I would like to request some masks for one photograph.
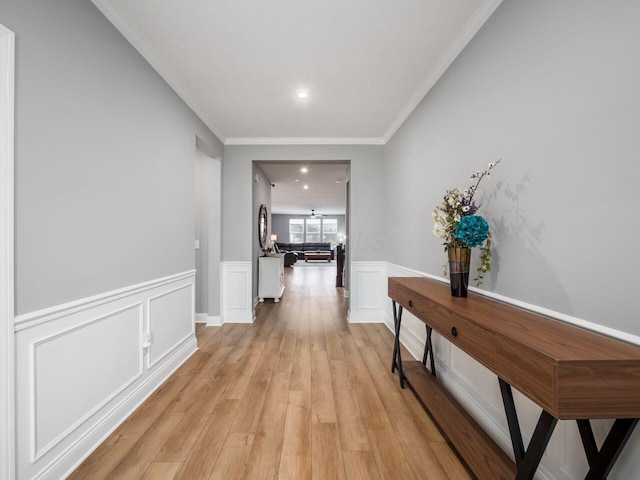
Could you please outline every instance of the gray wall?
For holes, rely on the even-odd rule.
[[[634,335],[640,335],[640,325],[634,298],[639,261],[634,249],[624,247],[640,235],[640,228],[633,215],[640,198],[638,153],[640,149],[640,65],[637,60],[640,41],[640,3],[635,1],[602,2],[577,0],[553,1],[512,0],[503,3],[385,147],[387,193],[390,200],[385,209],[388,238],[388,259],[391,263],[439,276],[446,259],[440,239],[433,235],[430,211],[441,201],[445,188],[468,186],[468,173],[485,168],[488,162],[504,159],[483,185],[481,212],[493,229],[495,246],[492,273],[482,288]],[[481,405],[490,405],[482,415],[483,422],[502,409],[495,377],[452,348],[448,365],[439,365],[446,378],[464,379],[468,393]],[[583,478],[588,468],[575,423],[561,421],[543,461],[555,479]],[[636,431],[608,479],[640,478],[640,437]],[[517,394],[519,413],[526,437],[530,435],[541,410]],[[601,442],[610,423],[596,420],[594,427]],[[436,342],[437,353],[444,349]],[[500,413],[495,424],[504,420]]]
[[[353,261],[381,261],[385,259],[385,237],[383,220],[386,197],[382,147],[371,146],[226,146],[224,150],[223,173],[223,261],[249,261],[252,257],[252,240],[254,236],[252,230],[257,221],[252,215],[257,214],[252,207],[252,161],[265,161],[272,160],[287,161],[338,160],[351,161],[351,252]]]
[[[272,217],[272,233],[278,235],[278,242],[289,243],[289,220],[293,218],[309,218],[309,215],[297,215],[275,214]],[[342,234],[344,237],[346,230],[345,219],[345,215],[327,215],[323,218],[336,218],[338,222],[338,235]]]
[[[386,228],[389,240],[388,261],[439,276],[445,259],[440,239],[433,235],[430,211],[439,203],[446,188],[468,185],[468,174],[501,157],[503,161],[484,183],[482,211],[493,229],[495,249],[492,274],[482,288],[640,336],[637,308],[628,295],[634,291],[639,264],[638,255],[624,253],[626,244],[639,236],[640,228],[632,213],[640,198],[638,153],[640,149],[640,65],[637,60],[637,47],[640,43],[640,2],[633,1],[604,2],[571,0],[562,1],[505,1],[385,147],[387,190],[391,201],[386,207]]]
[[[199,136],[222,156],[222,145],[144,60],[90,2],[78,0],[3,0],[1,21],[16,34],[16,313],[24,313],[194,268],[194,187],[195,135]]]

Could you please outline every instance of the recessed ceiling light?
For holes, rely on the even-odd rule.
[[[303,173],[307,173],[308,172],[308,168],[306,167],[302,167],[300,171]]]
[[[299,179],[295,179],[295,182],[299,182]]]
[[[309,187],[308,185],[304,185],[303,188],[304,189],[306,190],[310,188]]]
[[[296,94],[299,99],[305,99],[309,97],[309,94],[308,90],[304,89],[299,89],[296,93]]]

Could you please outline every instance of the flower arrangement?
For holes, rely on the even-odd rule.
[[[480,245],[480,264],[476,269],[478,275],[474,279],[477,286],[481,285],[485,273],[490,272],[491,250],[491,237],[488,224],[481,215],[475,215],[480,206],[473,200],[480,183],[485,176],[489,176],[491,171],[501,160],[489,164],[487,169],[482,172],[478,171],[470,175],[470,179],[476,180],[475,184],[463,190],[455,188],[446,191],[443,202],[432,211],[434,222],[433,233],[444,240],[443,244],[446,252],[449,248],[460,247],[472,248]]]

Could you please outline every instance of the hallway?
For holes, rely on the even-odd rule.
[[[255,324],[227,324],[221,327],[197,326],[199,350],[71,475],[71,479],[274,479],[411,479],[456,480],[470,477],[408,388],[400,390],[397,379],[389,370],[393,336],[383,324],[347,324],[346,319],[347,305],[341,288],[335,288],[335,265],[313,264],[286,269],[286,289],[280,304],[269,300],[257,307]]]

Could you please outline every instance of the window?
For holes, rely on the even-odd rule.
[[[321,219],[317,218],[315,219],[306,219],[306,242],[321,242]]]
[[[304,243],[304,231],[305,227],[304,223],[304,219],[289,219],[289,243]]]
[[[333,245],[337,244],[338,228],[337,219],[323,219],[322,224],[322,236],[323,242],[329,242]]]
[[[289,219],[289,243],[318,242],[327,242],[334,246],[338,243],[338,220],[335,218],[322,218],[295,218]]]

